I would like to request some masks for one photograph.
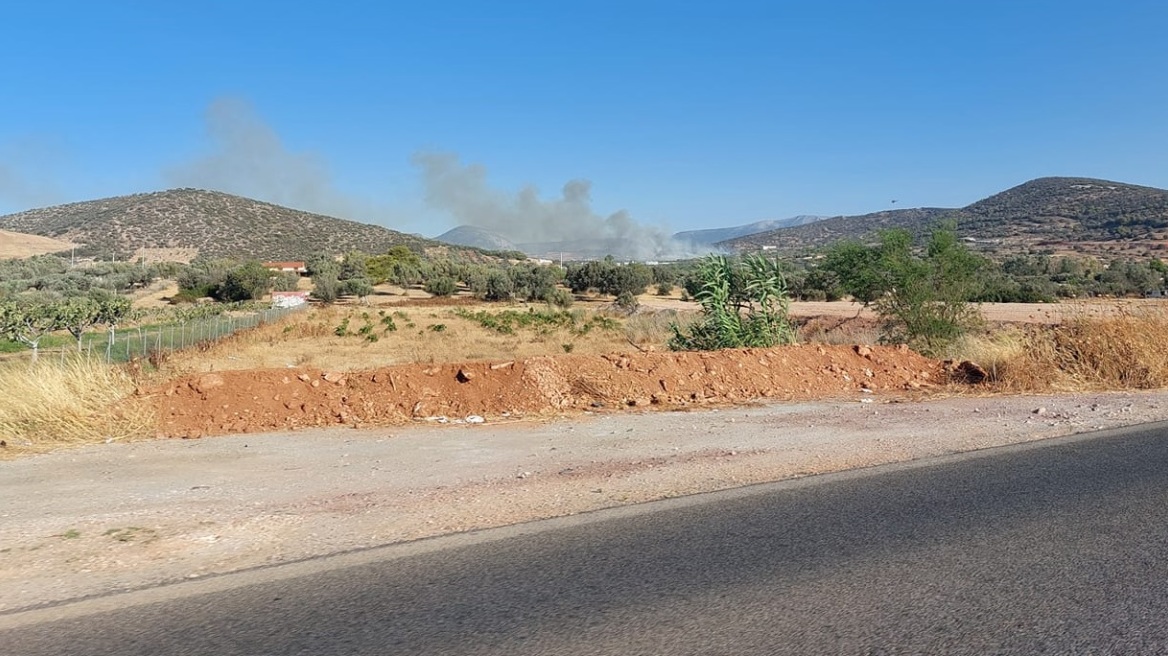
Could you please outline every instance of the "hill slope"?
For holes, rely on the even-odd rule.
[[[819,249],[843,239],[869,239],[878,229],[903,228],[921,234],[941,221],[954,221],[960,236],[977,240],[984,249],[1003,254],[1026,252],[1076,253],[1103,256],[1150,256],[1168,248],[1168,190],[1086,178],[1051,177],[1032,180],[959,209],[927,208],[888,211],[858,216],[836,217],[805,226],[782,229],[721,242],[718,246],[739,251],[759,250],[765,247],[782,252],[796,252]]]
[[[25,258],[44,254],[57,253],[70,250],[74,244],[42,236],[0,230],[0,259],[17,258]]]
[[[467,225],[461,225],[433,238],[436,241],[454,245],[478,248],[499,251],[513,251],[518,250],[517,246],[505,237],[478,227]]]
[[[787,219],[763,220],[748,224],[730,227],[684,231],[673,234],[673,238],[679,241],[691,243],[697,245],[711,245],[728,240],[778,229],[810,224],[829,217],[810,215],[798,215]]]
[[[177,189],[160,192],[123,196],[36,209],[0,217],[0,228],[78,243],[78,255],[126,259],[140,248],[197,249],[200,257],[252,257],[262,259],[303,259],[317,252],[337,254],[352,250],[376,253],[395,245],[440,246],[434,242],[381,227],[292,209],[225,193],[192,189]]]

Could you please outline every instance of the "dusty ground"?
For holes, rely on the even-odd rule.
[[[882,392],[835,401],[668,412],[604,412],[542,422],[493,422],[455,426],[414,425],[379,429],[331,429],[104,445],[0,463],[0,612],[110,591],[225,572],[358,548],[761,482],[976,449],[1146,421],[1168,419],[1168,392],[996,398],[963,397],[916,401]]]

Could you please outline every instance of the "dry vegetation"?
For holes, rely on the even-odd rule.
[[[423,363],[519,358],[560,353],[599,354],[660,348],[668,338],[671,321],[689,321],[687,313],[649,310],[627,317],[602,310],[578,308],[562,311],[540,304],[519,304],[503,307],[487,305],[427,305],[421,302],[384,307],[338,306],[319,308],[294,316],[282,323],[264,326],[200,352],[177,353],[168,360],[166,374],[261,368],[311,367],[352,370],[415,362]],[[512,318],[506,325],[491,327],[489,317]]]
[[[0,398],[0,437],[4,443],[0,456],[41,452],[62,446],[112,441],[154,435],[155,419],[149,405],[137,402],[134,396],[135,384],[125,368],[107,365],[101,361],[82,357],[43,359],[34,366],[25,361],[0,363],[0,388],[5,392]]]
[[[1109,316],[1075,318],[1053,327],[1008,327],[984,336],[969,337],[954,347],[953,356],[977,362],[986,369],[995,388],[1001,391],[1027,392],[1052,390],[1073,391],[1112,389],[1151,389],[1168,387],[1168,350],[1164,346],[1164,336],[1168,334],[1168,311],[1146,309]]]
[[[0,230],[0,259],[15,258],[24,258],[51,253],[57,253],[68,250],[75,245],[69,242],[42,236]]]
[[[697,317],[693,311],[645,308],[629,316],[595,303],[581,303],[567,312],[544,305],[435,304],[432,299],[403,299],[403,305],[320,307],[239,335],[204,349],[177,353],[159,363],[159,369],[110,366],[82,358],[47,358],[33,368],[22,358],[0,365],[0,438],[7,442],[0,455],[36,452],[67,445],[108,441],[155,434],[155,419],[135,395],[136,384],[156,383],[193,372],[296,367],[363,371],[395,364],[509,359],[568,353],[585,354],[663,350],[673,322],[687,323]],[[990,374],[986,393],[1168,388],[1168,349],[1163,348],[1164,335],[1168,335],[1168,312],[1158,306],[1120,304],[1111,312],[1053,312],[1055,324],[1034,323],[1035,317],[1024,313],[1012,323],[997,323],[987,332],[967,337],[953,346],[948,357],[976,362]],[[800,342],[831,344],[877,343],[880,324],[868,315],[801,317]]]

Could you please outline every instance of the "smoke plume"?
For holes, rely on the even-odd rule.
[[[292,152],[284,144],[277,133],[259,118],[249,104],[235,99],[219,99],[210,105],[206,114],[207,131],[213,147],[210,153],[164,172],[164,176],[171,185],[216,190],[259,199],[281,205],[343,218],[370,220],[385,217],[386,210],[351,197],[337,189],[323,160],[314,154]]]
[[[67,201],[55,182],[54,173],[60,168],[61,158],[57,145],[47,140],[29,137],[0,145],[0,206],[11,206],[20,210],[51,205]]]
[[[591,255],[609,253],[622,258],[659,259],[689,255],[687,246],[675,241],[663,230],[638,223],[624,210],[603,217],[593,210],[590,196],[591,184],[588,180],[572,180],[564,184],[559,197],[548,200],[541,199],[536,188],[528,186],[513,194],[493,189],[487,184],[487,170],[478,164],[463,165],[455,154],[422,152],[414,155],[413,161],[423,175],[426,202],[433,208],[449,213],[461,224],[482,228],[505,237],[517,244],[539,244],[550,250],[557,247]]]

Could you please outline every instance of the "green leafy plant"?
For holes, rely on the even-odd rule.
[[[684,329],[676,323],[670,324],[673,335],[668,346],[674,350],[713,350],[726,348],[763,347],[795,343],[796,335],[788,316],[789,302],[785,279],[777,261],[757,256],[749,256],[736,263],[721,255],[711,255],[703,260],[696,274],[701,286],[695,297],[702,307],[702,320]]]

